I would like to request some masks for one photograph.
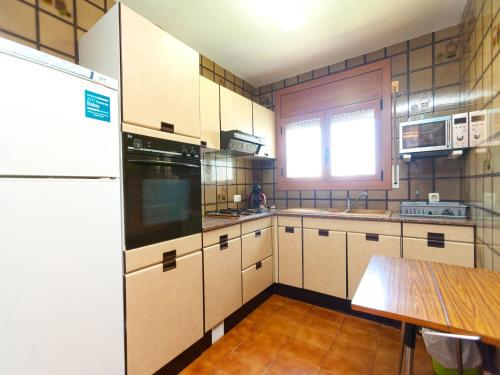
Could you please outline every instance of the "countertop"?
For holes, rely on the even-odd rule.
[[[202,220],[202,228],[204,232],[248,221],[276,215],[283,216],[313,217],[316,218],[327,218],[349,220],[375,221],[409,223],[442,225],[475,226],[472,219],[445,218],[427,217],[413,217],[401,216],[398,212],[393,212],[388,216],[375,216],[347,215],[338,213],[330,212],[323,210],[316,212],[293,212],[286,210],[275,209],[264,213],[238,217],[222,217],[204,216]]]

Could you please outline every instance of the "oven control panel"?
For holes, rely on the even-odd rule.
[[[138,152],[146,154],[155,154],[167,157],[174,157],[198,159],[200,158],[200,146],[181,142],[150,137],[128,133],[124,133],[124,151],[134,152]]]
[[[452,149],[463,149],[469,147],[469,114],[467,113],[458,114],[452,115]]]
[[[469,112],[469,139],[470,147],[476,147],[485,141],[488,137],[488,117],[485,110]]]

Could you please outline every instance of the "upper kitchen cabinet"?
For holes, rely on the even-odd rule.
[[[265,145],[261,147],[258,156],[261,156],[271,158],[276,158],[276,147],[275,124],[275,113],[272,111],[258,104],[253,103],[253,131],[254,135],[264,138],[264,143]]]
[[[80,64],[119,79],[122,98],[122,121],[128,125],[139,126],[200,139],[199,96],[199,54],[146,19],[121,4],[117,4],[88,32],[79,40]]]
[[[220,89],[220,106],[221,130],[223,131],[238,130],[249,134],[253,134],[252,117],[252,103],[249,99],[221,86]]]
[[[208,148],[217,150],[220,149],[220,108],[219,85],[216,83],[200,75],[200,113],[201,135],[201,139],[202,145]]]

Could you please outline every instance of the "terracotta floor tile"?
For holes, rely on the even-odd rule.
[[[277,304],[281,305],[285,304],[290,301],[290,299],[276,294],[273,294],[269,299],[264,302],[268,302]]]
[[[281,307],[279,311],[276,312],[276,315],[280,315],[279,316],[295,322],[298,323],[302,323],[304,318],[306,315],[309,309],[306,309],[302,307],[285,305],[285,306]]]
[[[315,306],[310,310],[310,314],[317,316],[321,318],[335,322],[341,324],[344,319],[345,315],[339,312],[334,311],[320,307],[316,306]]]
[[[334,333],[323,331],[319,331],[313,328],[303,325],[298,328],[298,329],[294,336],[299,339],[310,344],[321,348],[328,351],[335,337]]]
[[[346,316],[343,321],[342,326],[345,327],[357,329],[367,333],[370,333],[378,336],[380,333],[380,324],[353,316]]]
[[[215,365],[217,365],[222,362],[225,357],[234,350],[243,342],[230,335],[226,334],[217,342],[210,347],[203,353],[202,357],[206,360]]]
[[[383,325],[380,325],[380,337],[387,340],[391,340],[399,342],[400,341],[401,333],[400,329]]]
[[[290,338],[283,347],[280,353],[284,353],[294,357],[298,358],[315,366],[319,367],[327,351],[321,348],[302,341],[296,338]]]
[[[237,335],[242,336],[240,337],[245,338],[248,336],[257,329],[258,325],[254,322],[250,320],[245,319],[239,323],[232,329],[231,328],[230,332],[234,332]]]
[[[300,301],[291,299],[287,299],[285,303],[285,304],[287,307],[291,307],[299,310],[306,311],[307,311],[311,310],[313,306],[307,303]]]
[[[378,337],[366,332],[361,331],[356,329],[347,328],[342,326],[335,337],[335,341],[334,344],[345,345],[350,345],[358,347],[362,347],[373,351],[377,348]]]
[[[217,370],[230,375],[237,374],[246,374],[250,375],[255,374],[261,374],[265,369],[268,365],[268,363],[263,363],[259,361],[255,361],[254,358],[247,357],[240,354],[236,352],[232,352],[224,358],[224,361],[217,366]]]
[[[216,374],[216,371],[217,373],[216,367],[209,362],[205,360],[200,357],[192,363],[179,374],[184,375],[195,375]]]
[[[320,368],[302,360],[294,356],[281,352],[277,357],[271,364],[269,369],[273,374],[290,375],[308,375],[317,374]]]
[[[340,327],[341,323],[336,322],[322,318],[311,314],[307,314],[302,324],[321,331],[325,331],[330,332],[335,335]]]
[[[276,331],[288,335],[293,335],[296,331],[298,327],[298,323],[291,320],[285,318],[279,315],[272,315],[265,318],[258,327],[256,331]]]
[[[332,374],[338,375],[357,374],[370,374],[373,367],[375,357],[362,352],[344,352],[346,353],[333,352],[326,355],[321,365],[321,369],[325,370]]]

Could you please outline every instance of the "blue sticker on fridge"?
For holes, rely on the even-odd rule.
[[[89,91],[85,89],[85,117],[93,119],[108,122],[110,122],[110,98],[106,96]]]

